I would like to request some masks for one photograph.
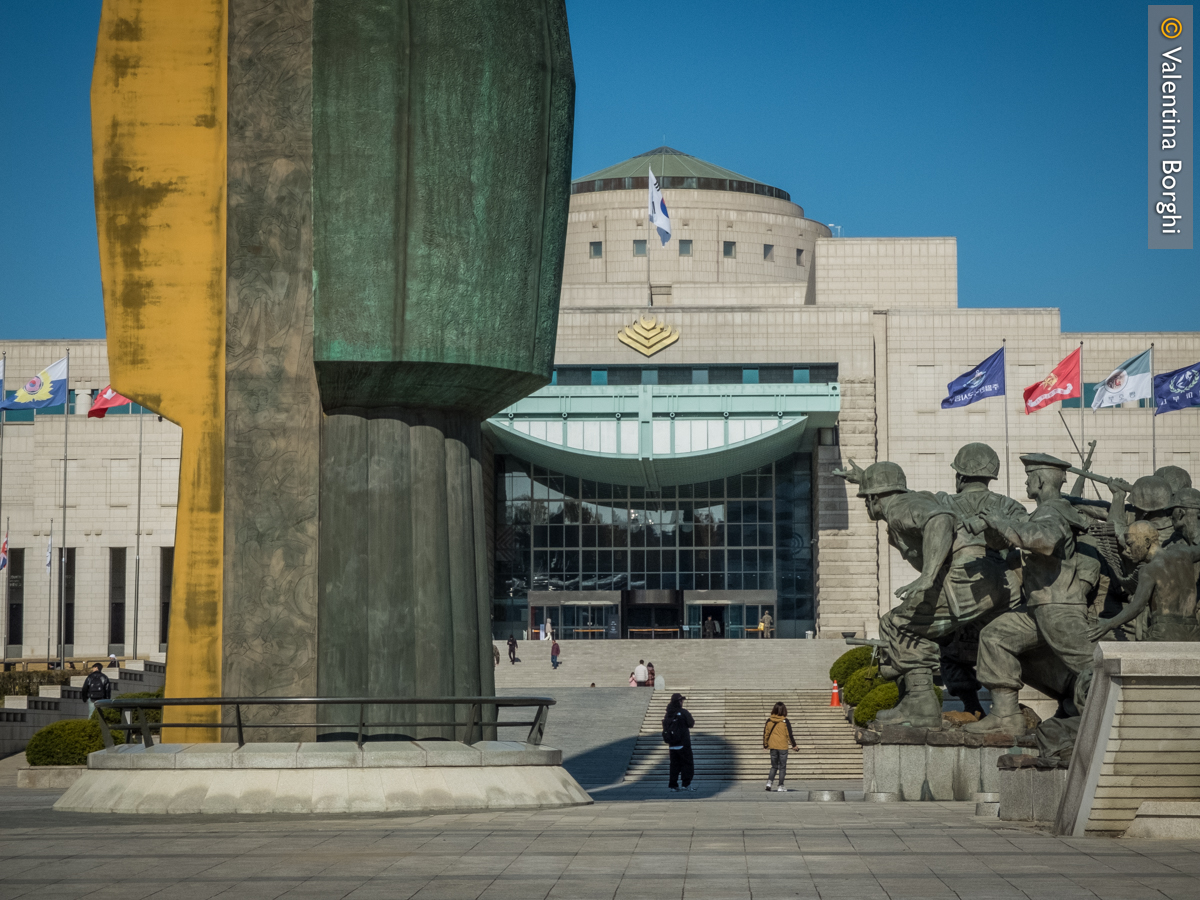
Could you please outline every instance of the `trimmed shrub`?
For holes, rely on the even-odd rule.
[[[839,657],[832,665],[829,674],[831,681],[836,681],[840,687],[845,685],[853,673],[868,666],[872,662],[873,648],[869,646],[859,646],[851,649]]]
[[[843,702],[850,706],[856,706],[876,687],[885,682],[878,678],[878,666],[869,666],[858,670],[851,675],[843,689],[842,694]]]
[[[854,715],[854,721],[856,725],[865,726],[874,720],[877,714],[882,710],[894,708],[899,701],[899,689],[897,683],[885,681],[880,683],[865,696],[860,703],[855,706]],[[943,693],[940,687],[934,686],[939,703],[942,701]]]
[[[164,689],[160,687],[157,691],[149,692],[118,693],[113,698],[125,700],[134,699],[163,698],[164,694]],[[118,709],[107,708],[102,710],[106,721],[111,725],[121,723],[121,713]],[[145,709],[144,713],[148,723],[154,724],[162,722],[162,711],[158,709]],[[136,712],[131,712],[132,721],[136,723]]]
[[[11,695],[37,695],[39,685],[46,684],[53,685],[57,684],[69,685],[71,675],[83,673],[58,670],[35,670],[24,671],[0,672],[0,696]]]
[[[31,738],[26,750],[26,760],[33,766],[86,765],[88,753],[104,749],[99,722],[94,718],[85,720],[79,719],[63,720],[50,724],[39,731]],[[113,732],[114,743],[124,743],[123,733]]]

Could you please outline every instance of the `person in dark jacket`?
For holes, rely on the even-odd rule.
[[[690,738],[690,729],[695,727],[695,721],[690,712],[683,708],[683,701],[687,699],[682,694],[674,693],[668,705],[663,722],[663,736],[669,747],[669,791],[676,792],[681,790],[693,792],[697,789],[691,786],[694,774],[694,761]]]
[[[508,652],[510,664],[515,664],[517,661],[517,653],[518,643],[514,636],[510,632],[510,636],[507,642]]]
[[[111,699],[111,681],[103,672],[103,666],[100,662],[92,666],[93,671],[87,676],[81,690],[83,699],[87,700],[88,717],[90,718],[95,708],[95,701]]]
[[[775,790],[779,792],[786,792],[784,785],[789,750],[798,750],[785,704],[777,702],[764,726],[763,748],[769,750],[771,767],[766,784],[766,791],[772,791],[772,783],[778,771],[778,781]]]
[[[557,639],[553,639],[551,647],[551,656],[552,668],[557,669],[559,664],[558,658],[560,654],[560,647]]]

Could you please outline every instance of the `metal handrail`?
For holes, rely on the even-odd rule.
[[[345,723],[324,723],[316,722],[247,724],[242,721],[242,706],[337,705],[359,707],[356,744],[361,749],[364,742],[364,729],[376,727],[463,727],[463,743],[471,743],[472,732],[478,727],[481,739],[484,727],[530,727],[525,743],[539,746],[544,734],[548,708],[557,702],[551,697],[451,697],[427,698],[301,697],[238,697],[234,698],[157,698],[100,700],[95,702],[96,710],[114,709],[121,713],[122,723],[109,725],[102,714],[98,717],[106,749],[115,747],[111,731],[140,732],[144,746],[154,746],[150,728],[181,727],[235,729],[239,748],[245,745],[244,730],[250,728],[347,727]],[[437,721],[410,723],[366,722],[365,707],[379,705],[469,705],[467,721]],[[169,706],[214,706],[234,708],[234,724],[147,722],[146,709],[162,709]],[[535,707],[537,711],[532,721],[498,721],[499,708]],[[482,716],[484,706],[497,708],[497,721],[485,721]],[[137,723],[132,722],[132,714],[137,711]]]

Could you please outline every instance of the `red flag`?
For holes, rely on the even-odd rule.
[[[88,417],[104,418],[109,408],[130,404],[131,400],[115,392],[111,386],[107,386],[99,392],[88,413]]]
[[[1031,414],[1059,400],[1081,397],[1081,382],[1080,363],[1081,347],[1077,349],[1059,363],[1045,379],[1024,389],[1025,414]]]

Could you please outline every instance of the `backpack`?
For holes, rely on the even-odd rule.
[[[662,736],[663,742],[669,746],[677,746],[682,744],[685,736],[686,728],[681,714],[677,711],[674,715],[664,719],[664,726],[662,732]]]

